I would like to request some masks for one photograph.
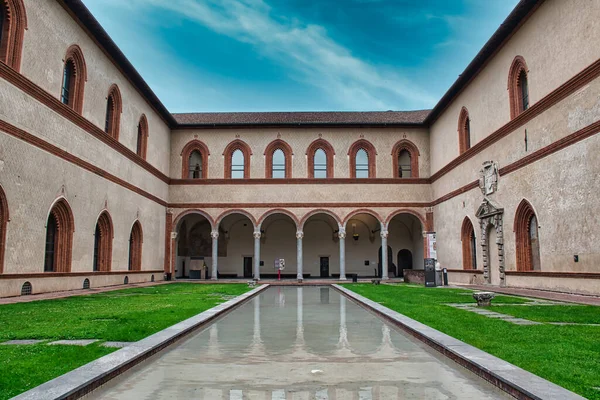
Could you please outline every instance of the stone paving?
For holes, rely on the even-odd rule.
[[[504,288],[486,285],[460,285],[456,287],[472,290],[493,291],[494,293],[533,298],[562,302],[574,303],[600,306],[600,297],[597,296],[555,292],[545,290],[527,289],[504,287]]]
[[[450,306],[459,309],[472,312],[490,318],[502,319],[502,320],[518,325],[539,325],[542,323],[538,322],[529,320],[515,317],[510,315],[502,314],[497,312],[491,311],[487,309],[478,307],[475,305],[469,304],[460,303],[456,304],[447,304]]]

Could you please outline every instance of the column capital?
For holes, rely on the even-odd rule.
[[[212,239],[218,239],[219,237],[219,232],[217,231],[212,231],[211,234]]]
[[[338,237],[341,239],[345,239],[346,237],[346,233],[345,229],[340,229],[338,233]]]
[[[297,231],[296,234],[296,238],[302,240],[304,236],[304,235],[303,231]]]
[[[382,230],[380,233],[382,239],[387,239],[387,238],[389,234],[390,233],[386,230]]]
[[[259,231],[255,231],[254,230],[253,235],[255,239],[260,239],[261,237],[261,232]]]

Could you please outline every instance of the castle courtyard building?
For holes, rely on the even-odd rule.
[[[278,260],[285,260],[284,276],[290,279],[418,276],[428,255],[430,234],[435,232],[437,260],[448,272],[450,283],[529,288],[600,295],[600,199],[600,0],[522,0],[432,110],[369,112],[324,112],[170,113],[80,0],[0,0],[0,297],[181,278],[274,278]]]

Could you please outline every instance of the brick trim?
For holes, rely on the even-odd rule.
[[[523,71],[527,75],[529,71],[526,64],[525,60],[521,55],[516,56],[511,65],[509,71],[507,89],[509,92],[509,102],[511,119],[513,119],[523,112],[523,98],[521,90],[521,86],[520,77]]]
[[[262,229],[262,225],[266,220],[269,217],[276,214],[281,214],[290,217],[295,224],[297,229],[301,226],[300,221],[296,215],[289,211],[285,209],[281,208],[275,208],[277,209],[272,209],[267,211],[260,216],[257,221],[257,227],[261,227]]]
[[[0,119],[0,131],[12,136],[40,149],[45,151],[73,164],[110,181],[161,205],[166,206],[167,202],[114,175],[55,146],[43,140],[38,137],[13,126]]]
[[[471,147],[470,128],[470,119],[468,111],[466,107],[462,107],[459,115],[458,124],[459,146],[459,154],[463,153]]]
[[[53,218],[56,223],[56,233],[54,247],[54,272],[58,272],[67,273],[71,272],[72,253],[74,225],[74,218],[71,208],[66,199],[61,198],[53,205],[48,218]]]
[[[375,147],[368,141],[364,139],[359,139],[350,146],[348,153],[349,158],[350,178],[356,178],[356,156],[358,151],[362,149],[366,151],[368,158],[369,178],[376,178],[376,157],[377,153]]]
[[[342,221],[343,226],[345,227],[352,217],[362,214],[368,214],[374,217],[380,225],[385,223],[385,219],[378,213],[370,209],[366,208],[361,208],[353,211],[348,214]],[[371,208],[373,206],[368,206],[361,204],[357,206],[362,206]]]
[[[24,76],[15,71],[4,64],[0,62],[0,76],[39,102],[107,145],[164,182],[169,184],[169,177],[144,160],[126,146],[109,136],[100,128],[60,101],[60,97],[56,97],[47,92]]]
[[[384,221],[387,226],[392,220],[395,217],[402,214],[408,214],[413,216],[417,218],[421,224],[421,229],[425,231],[433,231],[433,213],[426,213],[426,217],[412,210],[404,208],[399,208],[401,209],[396,210],[389,214],[387,218]]]
[[[122,110],[122,99],[120,91],[117,85],[114,84],[110,87],[106,101],[107,99],[107,110],[105,132],[116,140],[119,140],[120,126],[120,121]]]
[[[257,222],[254,216],[248,212],[244,210],[236,208],[234,209],[230,209],[219,214],[215,220],[215,226],[220,226],[220,224],[223,220],[225,218],[230,215],[238,214],[246,217],[253,223],[253,227],[257,227]]]
[[[110,215],[107,211],[103,211],[100,215],[97,221],[97,226],[100,233],[100,242],[98,248],[98,271],[103,272],[110,272],[112,265],[112,247],[114,235],[113,224]]]
[[[189,180],[193,182],[193,183],[197,183],[198,179],[194,179],[188,178],[189,174],[189,160],[191,155],[194,151],[198,151],[202,158],[202,174],[201,179],[206,179],[208,175],[208,157],[210,153],[207,146],[202,142],[196,139],[194,139],[186,144],[182,150],[181,154],[182,160],[182,179]]]
[[[409,152],[411,163],[411,178],[401,178],[404,180],[408,179],[419,178],[419,159],[420,153],[416,145],[412,142],[406,139],[402,139],[396,143],[393,147],[391,152],[393,163],[393,173],[395,178],[399,178],[399,156],[401,151],[405,150]]]
[[[530,237],[530,223],[532,218],[535,217],[535,213],[530,203],[526,200],[522,200],[517,209],[515,215],[514,227],[516,247],[516,259],[517,271],[533,271],[532,252]]]
[[[375,178],[371,179],[349,178],[325,178],[321,179],[309,178],[274,179],[270,178],[254,178],[241,181],[226,179],[211,179],[202,180],[192,179],[173,179],[169,182],[171,186],[184,185],[265,185],[274,184],[279,185],[284,184],[288,185],[307,184],[386,184],[384,185],[395,184],[401,185],[408,184],[431,184],[430,180],[426,178]]]
[[[226,209],[233,208],[237,209],[252,208],[330,208],[354,208],[358,207],[381,208],[419,208],[428,207],[430,203],[408,202],[362,202],[358,203],[338,202],[331,202],[327,203],[170,203],[167,207],[177,209],[192,209],[196,212],[203,209]]]
[[[164,265],[164,273],[171,273],[171,253],[172,249],[171,245],[173,241],[171,235],[173,231],[173,214],[171,210],[167,210],[166,214],[165,233],[165,242]]]
[[[138,134],[136,146],[136,154],[142,158],[142,159],[146,160],[147,152],[147,145],[149,133],[149,128],[147,118],[144,113],[142,114],[139,121],[138,126]]]
[[[280,139],[276,139],[267,145],[264,153],[265,159],[265,179],[273,179],[272,175],[273,161],[273,154],[276,150],[280,150],[284,153],[285,159],[285,179],[292,179],[292,162],[293,152],[291,146],[286,142]],[[279,183],[280,181],[278,178],[277,180]]]
[[[474,227],[471,221],[468,217],[465,217],[462,224],[461,231],[462,252],[463,270],[474,270],[473,259],[472,260],[474,250],[472,247],[472,240],[475,235]]]
[[[129,261],[130,271],[141,271],[142,267],[142,253],[143,233],[141,225],[139,221],[140,220],[136,220],[132,227],[130,236],[129,253]]]
[[[227,145],[223,153],[224,159],[224,179],[232,179],[232,173],[231,169],[232,165],[232,159],[233,153],[237,150],[243,151],[244,159],[244,179],[250,179],[250,174],[251,158],[252,152],[249,145],[245,142],[239,139],[236,139]]]
[[[0,276],[3,272],[5,250],[6,244],[7,228],[7,224],[9,220],[9,211],[7,199],[4,190],[0,185]]]
[[[1,34],[2,39],[0,43],[0,61],[6,64],[15,70],[20,71],[22,52],[23,46],[24,32],[27,28],[27,22],[26,9],[22,0],[0,0],[0,7],[3,7],[5,15],[3,31]]]
[[[126,270],[128,271],[90,272],[70,272],[66,273],[60,272],[33,273],[13,274],[6,274],[0,275],[0,280],[7,279],[21,279],[44,278],[69,277],[88,277],[114,275],[125,275],[148,274],[159,274],[164,272],[161,270],[154,270],[132,271]]]
[[[71,108],[79,114],[82,114],[83,106],[85,83],[87,80],[87,66],[81,48],[76,44],[72,44],[67,50],[64,58],[63,69],[66,68],[67,63],[71,62],[73,64],[74,68],[73,76],[71,77],[69,91],[71,97],[68,105],[67,106]],[[63,82],[61,76],[61,91]],[[61,97],[59,93],[59,101]]]
[[[483,270],[473,269],[447,269],[447,272],[452,273],[460,273],[479,274],[483,274]]]
[[[335,153],[333,146],[327,141],[325,139],[319,138],[310,143],[306,151],[307,161],[307,175],[309,179],[313,182],[322,181],[322,179],[314,179],[314,160],[315,154],[318,149],[322,149],[326,155],[326,179],[330,179],[334,178],[334,168],[333,164]]]
[[[518,276],[539,277],[562,278],[587,279],[600,279],[600,273],[582,272],[558,272],[536,271],[506,271],[505,274],[511,276]]]

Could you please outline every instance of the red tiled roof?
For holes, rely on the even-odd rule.
[[[419,110],[417,111],[394,111],[372,112],[244,112],[222,113],[190,113],[172,114],[179,125],[208,126],[214,126],[277,125],[421,125],[429,114],[431,110]]]

